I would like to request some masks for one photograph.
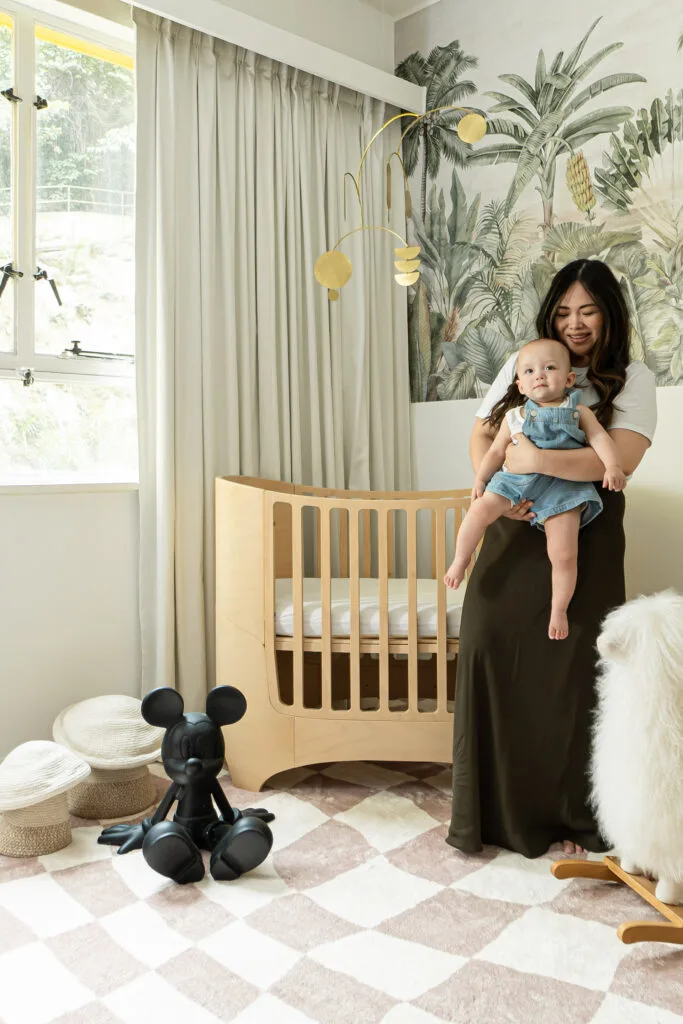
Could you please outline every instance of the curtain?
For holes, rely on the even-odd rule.
[[[353,263],[353,275],[332,304],[312,273],[316,258],[360,222],[354,187],[348,182],[345,217],[343,175],[356,170],[364,146],[389,115],[384,104],[134,8],[136,25],[137,111],[136,321],[140,463],[140,592],[143,693],[158,685],[176,686],[190,709],[201,709],[214,679],[214,477],[239,473],[322,486],[390,490],[410,487],[410,432],[406,292],[394,282],[393,247],[402,243],[383,231],[358,231],[341,245]],[[398,161],[394,161],[392,209],[388,219],[384,197],[385,161],[399,139],[398,122],[380,136],[365,162],[361,183],[365,223],[389,226],[405,236],[405,209]]]

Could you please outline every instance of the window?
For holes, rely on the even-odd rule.
[[[134,79],[132,55],[120,41],[0,1],[0,483],[130,481],[138,478],[134,375]]]

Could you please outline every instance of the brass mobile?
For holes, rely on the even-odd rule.
[[[400,153],[400,148],[404,138],[426,116],[448,110],[463,110],[467,111],[458,123],[457,133],[461,141],[472,144],[481,140],[486,132],[486,120],[482,115],[467,108],[449,105],[418,114],[413,112],[404,112],[396,115],[383,124],[373,136],[363,151],[355,178],[349,171],[344,176],[344,190],[346,186],[346,178],[350,177],[353,182],[360,209],[360,225],[340,237],[333,247],[318,258],[314,270],[317,281],[328,290],[328,299],[333,302],[339,298],[339,291],[348,281],[352,274],[352,263],[348,256],[339,250],[341,243],[352,234],[366,230],[381,230],[395,236],[403,245],[394,249],[395,259],[394,266],[398,272],[393,276],[399,285],[407,287],[419,280],[420,246],[411,246],[400,234],[382,225],[366,225],[364,221],[360,185],[362,169],[369,150],[380,134],[395,121],[406,117],[413,118],[402,134],[397,148],[389,157],[386,170],[386,195],[387,211],[391,206],[391,160],[396,156],[403,172],[407,216],[411,216],[412,205],[405,168]]]

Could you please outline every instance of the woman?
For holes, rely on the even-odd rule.
[[[476,852],[486,843],[508,848],[531,858],[542,854],[555,842],[562,841],[566,853],[604,850],[588,801],[589,783],[587,772],[596,662],[595,643],[604,614],[624,601],[624,494],[602,490],[603,512],[580,533],[577,588],[569,608],[570,637],[557,644],[548,638],[547,624],[550,599],[550,569],[543,532],[529,528],[530,502],[522,503],[489,528],[468,584],[462,618],[454,710],[453,814],[447,842],[464,852]],[[652,440],[657,417],[654,375],[642,364],[629,362],[629,317],[616,277],[602,261],[579,259],[557,272],[537,318],[537,336],[557,338],[569,347],[583,404],[590,406],[617,445],[625,474],[633,474]],[[541,450],[521,435],[508,446],[505,466],[513,473],[539,473],[569,480],[602,482],[604,467],[593,449]],[[513,380],[516,354],[504,366],[479,409],[470,441],[470,456],[475,471],[494,439],[485,419]]]

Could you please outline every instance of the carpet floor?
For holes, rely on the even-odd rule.
[[[0,857],[0,1021],[5,1024],[444,1024],[669,1024],[683,1021],[683,947],[665,944],[622,945],[615,933],[621,921],[659,916],[628,889],[610,883],[554,879],[550,873],[552,853],[534,861],[491,847],[475,857],[460,855],[444,843],[450,808],[450,773],[441,764],[345,763],[291,771],[276,777],[258,797],[233,788],[227,775],[221,781],[234,806],[266,806],[276,814],[274,851],[262,867],[235,883],[216,882],[208,875],[200,883],[180,887],[151,871],[139,851],[122,856],[96,842],[102,824],[74,818],[73,844],[58,853],[25,861]],[[159,797],[168,786],[165,777],[156,777]]]

